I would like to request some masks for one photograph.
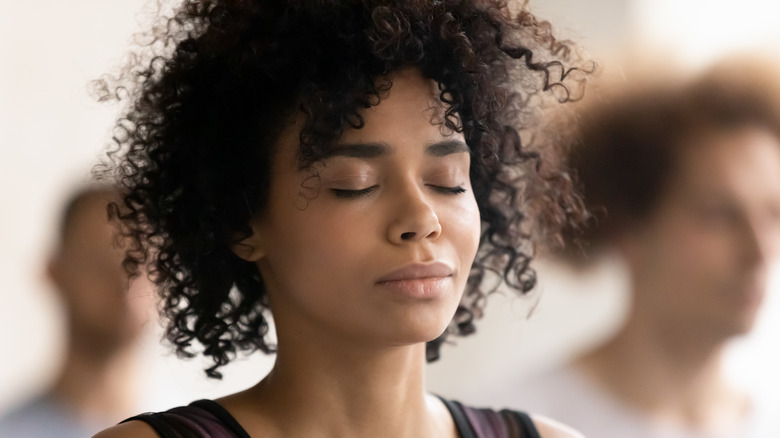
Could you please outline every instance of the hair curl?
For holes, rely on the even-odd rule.
[[[280,125],[298,111],[305,115],[298,162],[303,169],[328,156],[330,145],[347,129],[363,126],[362,111],[381,102],[389,85],[375,79],[411,65],[439,84],[440,98],[446,105],[445,125],[464,134],[472,155],[471,177],[483,224],[479,249],[461,305],[446,333],[428,344],[428,360],[435,360],[447,333],[462,335],[474,332],[473,318],[481,316],[485,298],[502,280],[522,294],[532,289],[536,279],[529,265],[532,254],[531,231],[537,223],[551,235],[579,213],[579,202],[566,175],[541,161],[541,151],[551,146],[538,138],[532,149],[519,134],[536,123],[536,116],[547,100],[563,102],[577,98],[591,66],[581,61],[570,42],[554,39],[546,22],[539,22],[527,11],[512,12],[505,1],[449,0],[321,0],[188,0],[169,17],[160,19],[119,76],[98,81],[104,98],[130,101],[116,127],[110,159],[98,172],[115,179],[125,196],[114,208],[124,233],[134,242],[125,262],[128,270],[136,273],[139,265],[147,265],[162,294],[161,310],[168,321],[166,336],[181,356],[195,357],[194,340],[203,346],[201,353],[214,361],[206,372],[211,378],[240,351],[275,351],[269,336],[269,312],[264,283],[256,266],[237,257],[230,249],[239,237],[250,235],[249,222],[267,207],[271,163]],[[527,201],[532,192],[540,211],[530,215]]]

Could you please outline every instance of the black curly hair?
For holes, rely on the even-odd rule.
[[[214,361],[206,371],[211,378],[240,351],[274,352],[276,346],[268,339],[270,314],[264,284],[257,266],[236,256],[230,247],[251,233],[248,222],[267,208],[271,162],[282,122],[301,112],[306,117],[300,136],[299,165],[306,169],[325,157],[345,129],[363,127],[362,111],[379,103],[390,85],[376,80],[404,67],[413,67],[438,84],[447,127],[463,133],[472,155],[471,180],[483,223],[480,246],[461,305],[446,333],[428,344],[427,360],[436,360],[446,335],[474,333],[473,318],[481,316],[485,298],[502,280],[522,294],[534,288],[535,276],[529,265],[533,250],[531,229],[544,229],[548,236],[581,213],[580,203],[566,175],[540,158],[552,146],[537,138],[532,149],[520,134],[533,126],[544,103],[578,99],[584,79],[594,67],[581,59],[572,43],[554,38],[547,23],[538,21],[528,11],[512,11],[505,1],[449,0],[188,0],[170,16],[160,18],[120,75],[98,81],[103,98],[129,102],[117,124],[109,159],[97,172],[116,181],[125,198],[112,208],[124,232],[134,243],[124,264],[132,274],[145,264],[162,293],[161,311],[168,321],[166,336],[182,357],[197,355],[193,340],[203,345],[201,353]],[[530,214],[527,202],[531,192],[540,207],[538,214]]]

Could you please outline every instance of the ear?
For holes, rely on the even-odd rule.
[[[61,256],[58,254],[50,256],[45,266],[45,274],[48,280],[55,286],[54,289],[61,292],[63,285],[63,270]]]
[[[236,255],[242,259],[251,262],[256,262],[265,257],[265,236],[259,224],[251,224],[251,234],[237,241],[231,248]]]
[[[614,240],[615,244],[615,247],[623,258],[630,266],[634,266],[639,263],[639,260],[642,255],[642,249],[645,244],[642,240],[643,239],[642,230],[633,228],[618,233]]]

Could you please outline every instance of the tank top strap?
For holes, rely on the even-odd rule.
[[[187,406],[174,408],[164,412],[156,413],[146,413],[126,419],[122,423],[130,421],[143,421],[153,428],[160,438],[198,438],[202,437],[219,438],[250,438],[249,435],[230,413],[215,401],[206,399],[196,401]]]
[[[207,399],[203,399],[192,402],[189,406],[196,406],[209,412],[215,416],[239,438],[250,438],[250,436],[230,413],[220,404],[212,400]]]
[[[529,415],[523,412],[505,409],[500,411],[483,408],[475,408],[463,405],[459,402],[449,400],[439,397],[450,412],[459,434],[459,438],[541,438],[538,431]]]
[[[525,412],[505,409],[500,412],[513,417],[516,423],[521,432],[521,436],[528,438],[541,438],[541,437],[533,421],[530,416]]]
[[[125,419],[118,424],[126,423],[132,421],[141,421],[151,426],[160,438],[180,438],[181,436],[168,421],[167,421],[158,413],[147,412]]]
[[[477,438],[476,432],[471,423],[467,417],[462,405],[458,402],[449,400],[439,397],[439,398],[444,404],[448,410],[454,422],[460,438]]]

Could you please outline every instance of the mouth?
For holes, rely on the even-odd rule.
[[[376,283],[383,283],[399,281],[410,281],[432,279],[430,280],[450,277],[454,275],[454,269],[447,264],[442,262],[428,263],[430,264],[415,263],[404,266],[380,278]]]
[[[377,280],[376,284],[398,296],[416,299],[434,299],[444,296],[451,287],[454,274],[454,269],[445,263],[437,262],[429,264],[414,263],[393,271]]]

